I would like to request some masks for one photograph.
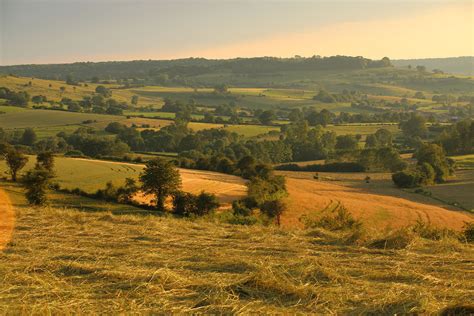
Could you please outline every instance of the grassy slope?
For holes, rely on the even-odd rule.
[[[448,210],[451,208],[446,204],[421,195],[410,193],[394,188],[389,174],[371,174],[372,181],[369,185],[364,183],[365,173],[349,174],[333,174],[319,173],[325,181],[314,181],[312,177],[314,173],[281,172],[287,176],[287,185],[290,195],[288,200],[289,210],[282,216],[282,225],[288,228],[303,227],[301,216],[319,216],[335,203],[339,203],[346,207],[355,217],[362,220],[369,228],[380,231],[388,227],[397,228],[413,224],[419,219],[428,222],[437,227],[447,227],[458,230],[462,227],[465,221],[473,221],[474,217],[463,212]],[[62,187],[70,189],[79,188],[87,192],[92,193],[99,189],[104,188],[106,182],[111,181],[116,185],[123,185],[125,178],[130,177],[136,179],[144,166],[124,163],[90,160],[83,160],[57,157],[56,162],[56,180]],[[183,189],[188,192],[197,193],[203,190],[216,194],[224,206],[229,206],[232,201],[244,197],[246,190],[243,180],[237,177],[213,172],[182,169]],[[456,191],[458,202],[472,199],[468,191],[469,187],[460,182]],[[30,160],[24,171],[34,166],[34,157],[30,157]],[[0,173],[6,170],[5,163],[0,161]],[[431,188],[436,191],[437,187]]]
[[[283,231],[275,228],[217,225],[204,220],[190,221],[152,216],[128,215],[114,215],[109,212],[87,212],[58,208],[36,209],[25,207],[23,199],[17,195],[13,195],[17,217],[14,235],[4,252],[0,252],[0,313],[68,314],[72,313],[93,314],[106,310],[110,313],[257,313],[380,314],[435,313],[446,306],[473,301],[474,280],[471,263],[474,257],[474,246],[447,239],[436,242],[415,238],[410,240],[405,250],[373,249],[352,245],[347,245],[320,231]]]
[[[138,180],[138,175],[143,170],[143,165],[120,163],[106,161],[75,159],[71,158],[57,157],[55,160],[55,170],[56,176],[55,180],[63,188],[72,189],[79,188],[84,191],[89,193],[93,193],[105,187],[106,182],[111,182],[117,186],[123,185],[126,178],[133,178]],[[245,181],[239,177],[215,172],[185,169],[180,169],[182,180],[182,187],[184,191],[197,194],[204,190],[208,192],[216,194],[223,206],[229,206],[232,201],[243,197],[246,193]],[[30,156],[29,161],[23,171],[34,168],[35,156]],[[4,173],[7,169],[4,161],[0,161],[0,173]]]

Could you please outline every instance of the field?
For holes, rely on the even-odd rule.
[[[379,129],[386,129],[394,135],[400,134],[400,131],[397,124],[349,124],[347,125],[329,125],[325,127],[326,130],[333,131],[338,135],[348,135],[346,134],[354,135],[359,134],[365,136],[369,134],[373,134]]]
[[[320,230],[288,231],[258,226],[250,227],[216,224],[203,220],[189,221],[150,215],[115,215],[106,211],[85,212],[69,208],[28,208],[18,193],[10,191],[17,217],[13,237],[0,254],[0,314],[95,314],[103,312],[128,314],[165,313],[246,314],[250,313],[281,314],[370,314],[374,315],[411,314],[435,314],[446,308],[473,301],[474,278],[472,269],[473,247],[450,238],[434,241],[414,237],[404,241],[402,249],[384,249],[348,244],[334,235]]]
[[[368,175],[364,173],[352,174],[318,173],[322,180],[311,179],[314,173],[296,172],[278,172],[287,176],[287,187],[289,192],[288,205],[290,211],[282,216],[282,225],[289,227],[303,227],[301,217],[317,218],[330,212],[342,205],[356,218],[364,222],[369,229],[379,230],[399,228],[415,224],[419,220],[441,228],[446,227],[456,230],[461,230],[465,223],[474,221],[474,215],[460,210],[428,197],[413,193],[403,191],[394,187],[390,179],[390,175],[384,174],[370,174],[371,180],[369,184],[365,183],[364,178]],[[467,199],[473,200],[465,189],[460,195]]]
[[[469,193],[474,177],[473,173],[466,187],[466,181],[458,183],[454,191],[449,191],[443,196],[444,190],[438,186],[428,187],[438,199],[394,188],[389,174],[371,173],[371,183],[367,184],[363,181],[367,173],[320,173],[321,181],[312,180],[313,173],[301,172],[278,172],[287,176],[287,187],[289,192],[288,211],[282,215],[282,226],[289,229],[304,228],[302,217],[319,217],[341,204],[356,218],[379,231],[392,228],[398,228],[414,224],[420,219],[437,227],[448,227],[459,231],[466,221],[474,221],[474,216],[447,203],[454,199],[462,205],[472,205],[472,198]],[[123,185],[125,177],[137,178],[144,165],[105,161],[57,157],[56,162],[56,180],[62,187],[70,189],[79,188],[87,192],[92,193],[104,187],[106,182],[110,181],[116,185]],[[180,169],[182,180],[183,190],[196,194],[203,190],[216,194],[223,206],[229,208],[231,201],[244,197],[246,192],[245,181],[238,177],[214,172],[184,169]],[[33,167],[35,157],[30,157],[30,161],[24,170]],[[5,170],[5,163],[0,161],[0,171]],[[149,198],[139,197],[140,202],[149,202]],[[440,199],[448,195],[447,201]],[[455,191],[456,195],[448,196]]]
[[[138,179],[138,175],[143,170],[143,165],[122,163],[105,161],[58,157],[55,161],[55,167],[57,178],[54,180],[64,188],[71,189],[79,188],[84,191],[89,193],[93,193],[105,187],[106,182],[110,181],[117,186],[123,185],[126,177]],[[246,188],[244,180],[238,177],[214,172],[184,169],[180,169],[182,180],[182,187],[184,191],[197,194],[204,190],[208,192],[216,194],[223,207],[229,207],[231,202],[246,195]],[[31,155],[29,161],[24,170],[28,170],[34,166],[35,158]],[[6,169],[5,162],[0,161],[0,172],[3,173]]]
[[[64,97],[73,99],[74,100],[79,100],[86,96],[91,96],[95,91],[95,89],[99,84],[88,83],[87,87],[83,85],[79,86],[74,86],[68,85],[63,81],[47,80],[36,78],[5,76],[0,76],[0,87],[4,87],[16,91],[27,91],[31,96],[38,95],[42,95],[46,96],[48,100],[59,101]],[[126,89],[117,89],[119,85],[113,84],[100,84],[113,90],[112,91],[113,98],[120,102],[129,102],[134,93]],[[150,103],[155,103],[159,100],[145,97],[142,97],[138,105],[147,105]],[[66,89],[62,94],[59,87],[65,87]],[[31,87],[29,84],[31,81]]]

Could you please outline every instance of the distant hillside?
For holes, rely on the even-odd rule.
[[[474,56],[467,56],[465,57],[439,58],[415,59],[392,60],[392,64],[397,67],[406,67],[409,65],[415,67],[419,65],[421,66],[425,66],[428,70],[439,69],[447,73],[459,74],[470,75],[474,75]]]
[[[0,73],[47,79],[65,80],[69,75],[77,80],[89,80],[95,76],[104,79],[142,78],[152,76],[165,75],[169,77],[185,77],[211,74],[226,73],[230,72],[237,75],[266,74],[272,74],[283,71],[350,70],[390,66],[390,61],[386,58],[380,61],[376,61],[360,57],[338,56],[331,57],[293,58],[259,57],[255,58],[243,58],[216,60],[212,60],[201,58],[192,58],[172,60],[151,60],[104,62],[82,62],[67,64],[28,65],[0,66]]]

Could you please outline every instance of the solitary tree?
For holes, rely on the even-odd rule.
[[[54,156],[52,152],[42,152],[37,155],[37,159],[36,168],[43,168],[51,172],[52,174],[54,167]]]
[[[104,97],[110,97],[111,95],[111,91],[104,86],[102,85],[98,85],[95,90],[97,94],[102,95]]]
[[[29,203],[33,205],[42,205],[46,204],[47,198],[46,190],[47,190],[51,176],[51,172],[48,170],[38,166],[33,169],[27,172],[23,180],[24,184],[26,188],[26,197]]]
[[[7,165],[9,168],[9,172],[11,176],[12,181],[17,181],[17,175],[18,171],[22,169],[26,164],[28,160],[28,158],[18,151],[13,149],[12,149],[7,152],[7,153],[5,157]]]
[[[136,105],[138,104],[139,97],[137,95],[133,95],[131,99],[131,104]]]
[[[271,122],[275,119],[275,115],[274,111],[270,110],[265,110],[267,111],[263,111],[258,117],[259,121],[263,124],[267,125],[273,123]]]
[[[400,123],[400,127],[405,137],[410,138],[419,137],[423,138],[427,136],[428,131],[426,125],[426,121],[424,117],[420,115],[416,114],[412,114],[410,118],[406,121],[404,121]]]
[[[155,196],[156,206],[158,210],[162,211],[165,209],[164,205],[166,197],[173,194],[179,190],[181,184],[181,180],[179,172],[175,166],[171,162],[158,158],[147,162],[144,170],[140,175],[140,180],[142,183],[142,191],[146,194],[150,194]]]
[[[37,136],[35,132],[32,128],[26,128],[23,133],[21,139],[21,143],[24,145],[31,146],[36,142],[37,138]]]
[[[274,219],[277,225],[280,226],[280,220],[281,214],[287,210],[287,207],[285,203],[282,199],[275,199],[277,200],[272,200],[264,202],[260,207],[261,211],[265,214],[270,218]]]

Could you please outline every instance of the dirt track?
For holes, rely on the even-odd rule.
[[[420,203],[397,197],[372,193],[368,191],[330,183],[305,179],[298,179],[287,177],[287,187],[289,192],[288,205],[291,211],[282,216],[282,225],[288,227],[304,227],[299,219],[303,215],[317,214],[331,204],[340,203],[355,217],[379,229],[388,227],[397,228],[413,224],[419,219],[436,226],[460,230],[465,222],[474,220],[473,216],[464,212],[449,210],[439,206]]]
[[[10,240],[13,232],[15,219],[14,214],[13,208],[10,200],[7,194],[0,188],[0,252]]]

